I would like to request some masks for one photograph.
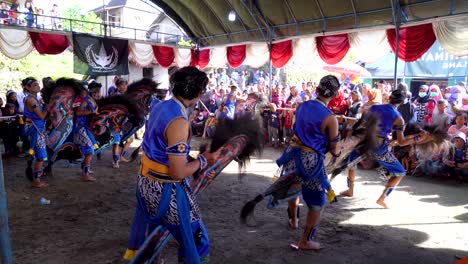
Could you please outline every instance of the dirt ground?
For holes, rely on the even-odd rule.
[[[239,213],[244,203],[268,187],[277,168],[274,161],[280,154],[280,150],[266,149],[261,157],[252,160],[244,177],[239,180],[237,164],[231,164],[206,191],[199,195],[198,199],[211,242],[211,263],[425,263],[454,263],[457,257],[468,256],[468,184],[459,184],[449,180],[406,177],[398,189],[388,198],[389,210],[379,209],[375,202],[383,188],[383,184],[374,171],[360,171],[357,179],[356,198],[340,198],[338,203],[327,205],[317,237],[325,248],[317,252],[292,251],[288,244],[298,240],[302,231],[306,209],[302,205],[301,229],[292,231],[287,228],[286,206],[273,210],[266,209],[264,201],[257,206],[254,225],[249,227],[239,224]],[[111,153],[107,150],[100,161],[94,161],[93,169],[98,181],[94,183],[79,182],[80,167],[69,167],[64,163],[57,163],[54,168],[54,175],[48,178],[49,188],[42,190],[32,189],[24,175],[26,160],[16,158],[3,161],[14,263],[22,264],[37,263],[46,264],[125,263],[122,258],[126,245],[135,204],[134,187],[138,163],[123,164],[119,170],[111,168]],[[172,242],[164,252],[165,263],[176,263],[176,243]],[[336,191],[345,190],[345,176],[340,176],[332,183]],[[39,201],[42,196],[51,201],[50,205],[41,205]]]

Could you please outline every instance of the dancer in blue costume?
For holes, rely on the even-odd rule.
[[[81,100],[77,100],[78,102],[76,106],[74,104],[75,118],[74,139],[74,143],[78,145],[82,154],[84,158],[82,165],[81,181],[91,182],[97,180],[91,175],[91,162],[94,150],[98,148],[97,142],[92,134],[88,120],[88,116],[97,113],[98,108],[96,103],[93,98],[89,95],[89,91],[86,83],[82,84]]]
[[[417,135],[405,137],[404,134],[405,123],[401,115],[397,110],[398,106],[404,103],[406,96],[405,91],[398,89],[392,92],[389,100],[389,104],[377,105],[373,105],[369,110],[369,112],[376,115],[379,119],[379,136],[381,144],[379,148],[373,153],[372,157],[381,167],[380,169],[389,177],[388,181],[381,195],[376,203],[385,208],[388,208],[385,202],[385,199],[399,183],[406,174],[406,171],[394,155],[393,152],[388,150],[389,143],[388,136],[394,131],[396,135],[396,141],[398,145],[403,146],[420,143],[430,139],[430,135],[424,131]],[[356,173],[356,167],[349,170],[347,181],[348,181],[348,189],[340,194],[351,198],[354,194],[354,184]],[[361,154],[354,150],[350,156],[350,161],[354,160]]]
[[[223,103],[226,110],[226,116],[230,119],[234,119],[235,115],[235,110],[236,104],[238,99],[244,100],[248,97],[246,96],[239,96],[237,92],[237,87],[235,86],[230,86],[231,90],[230,93],[225,96],[223,100]]]
[[[335,76],[329,75],[322,78],[317,89],[318,94],[318,98],[301,104],[296,113],[296,122],[294,126],[294,136],[288,147],[283,154],[277,161],[278,166],[283,166],[282,171],[282,175],[295,174],[297,182],[301,184],[302,188],[302,196],[308,208],[307,220],[304,232],[298,244],[293,246],[297,249],[310,250],[316,250],[320,249],[320,244],[313,240],[324,206],[327,200],[327,191],[331,191],[330,184],[324,169],[324,156],[328,152],[337,157],[341,154],[337,151],[337,144],[339,141],[338,122],[335,116],[327,107],[329,101],[337,95],[340,85],[339,81]],[[298,209],[299,197],[289,201],[288,208],[288,213],[290,217],[289,222],[290,228],[298,229]]]
[[[147,123],[142,145],[143,153],[141,166],[137,181],[137,198],[138,204],[132,225],[128,248],[124,257],[130,261],[144,241],[146,235],[158,225],[165,225],[179,243],[179,263],[207,263],[209,254],[209,240],[204,226],[202,222],[198,206],[187,181],[188,177],[212,163],[217,159],[216,154],[206,152],[199,155],[197,159],[188,162],[188,155],[190,151],[190,124],[187,117],[186,108],[194,106],[205,91],[208,80],[206,74],[193,67],[184,67],[173,74],[170,79],[173,97],[169,100],[154,105]]]
[[[26,97],[24,99],[24,116],[26,119],[25,131],[29,138],[31,146],[30,153],[34,158],[32,187],[43,188],[48,186],[48,184],[40,181],[43,173],[43,163],[47,159],[46,142],[47,138],[45,130],[45,119],[48,112],[39,101],[37,98],[40,88],[38,81],[35,78],[29,77],[23,81],[25,84]]]

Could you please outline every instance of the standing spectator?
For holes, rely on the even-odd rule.
[[[238,77],[238,78],[237,82],[239,87],[243,92],[246,88],[246,77],[243,71],[241,71]]]
[[[445,112],[448,106],[448,104],[446,100],[442,99],[437,101],[437,112],[434,112],[432,119],[432,124],[440,126],[446,129],[450,126],[451,121],[451,117]]]
[[[348,109],[348,104],[345,98],[345,97],[344,93],[342,89],[340,89],[335,97],[331,99],[327,107],[331,110],[337,115],[345,115]]]
[[[223,100],[223,104],[225,108],[227,113],[227,117],[231,119],[234,119],[235,111],[235,107],[238,99],[240,99],[244,100],[248,97],[244,96],[241,96],[239,92],[238,91],[236,86],[231,86],[231,92],[224,97]]]
[[[302,103],[302,99],[301,98],[298,94],[298,92],[296,86],[291,86],[290,89],[290,94],[286,101],[287,102],[291,102],[292,106],[293,105],[296,103]]]
[[[31,2],[26,0],[24,9],[21,11],[24,13],[27,27],[31,27],[34,25],[35,19],[34,10]]]
[[[415,103],[417,114],[417,121],[420,122],[424,122],[428,124],[432,123],[431,122],[433,111],[435,107],[435,103],[434,101],[430,99],[429,88],[427,85],[421,85],[419,89],[419,91],[416,101],[415,99]]]
[[[19,0],[13,0],[9,10],[10,24],[17,25],[21,24],[21,22],[19,20],[19,10],[20,6],[19,4]]]
[[[406,83],[399,83],[397,87],[397,89],[399,89],[406,93],[406,99],[404,103],[400,105],[397,109],[398,111],[402,116],[405,122],[405,124],[416,122],[417,118],[416,117],[416,113],[415,108],[412,102],[411,101],[412,95],[409,91],[408,87]]]
[[[367,96],[367,102],[366,100],[365,106],[370,107],[370,106],[378,104],[382,104],[382,95],[381,90],[380,90],[376,88],[369,88],[371,87],[365,84],[364,88],[365,87],[369,87],[365,89],[363,89],[363,91],[367,91],[366,98]]]
[[[271,142],[271,146],[275,148],[279,148],[279,139],[278,135],[279,123],[279,118],[276,105],[274,103],[270,103],[270,110],[268,114],[269,114],[268,126],[269,142]]]
[[[8,8],[5,2],[4,1],[0,1],[0,23],[3,24],[7,24],[9,23],[9,19]]]
[[[294,110],[293,108],[292,110],[292,106],[291,102],[288,102],[285,106],[291,110],[285,110],[281,111],[280,118],[280,120],[284,120],[282,121],[283,125],[283,135],[285,138],[285,143],[288,144],[293,134],[292,130],[293,126]]]
[[[16,92],[12,91],[14,90],[9,90],[6,94],[6,102],[14,105],[14,113],[15,115],[19,113],[20,113],[20,104],[19,104]]]
[[[53,4],[52,8],[49,13],[49,14],[51,21],[51,26],[53,30],[55,30],[59,29],[60,21],[60,15],[58,11],[58,7],[57,4]]]
[[[39,29],[44,29],[45,27],[46,18],[45,17],[44,10],[41,8],[40,7],[37,11],[36,22],[36,27]]]

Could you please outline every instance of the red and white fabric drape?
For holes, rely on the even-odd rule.
[[[51,34],[47,33],[29,32],[30,37],[33,44],[36,50],[41,54],[47,54],[52,55],[59,54],[66,50],[70,45],[70,43],[66,35]]]
[[[399,39],[398,43],[399,45],[397,57],[407,62],[411,62],[416,60],[420,58],[434,43],[436,39],[432,26],[432,24],[424,24],[422,25],[414,26],[402,28],[399,31]],[[394,53],[396,49],[396,29],[387,29],[387,38],[391,48]]]

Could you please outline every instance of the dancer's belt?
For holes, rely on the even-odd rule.
[[[315,150],[311,148],[304,145],[303,144],[300,140],[295,134],[291,139],[289,144],[290,146],[299,148],[304,151],[309,152],[316,152]]]
[[[145,177],[159,182],[172,183],[180,182],[180,180],[174,180],[174,179],[170,177],[169,171],[169,167],[165,165],[158,162],[154,161],[147,157],[145,153],[143,152],[141,163],[140,172],[141,175]]]

